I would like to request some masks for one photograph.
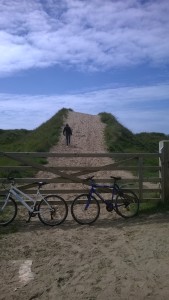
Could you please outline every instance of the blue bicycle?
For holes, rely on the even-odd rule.
[[[101,202],[105,204],[107,211],[112,212],[114,209],[116,213],[124,218],[129,218],[133,217],[137,215],[139,210],[139,200],[136,194],[132,190],[126,189],[121,188],[116,182],[122,178],[118,177],[111,176],[113,183],[108,185],[106,184],[97,184],[93,178],[95,177],[93,176],[85,179],[85,180],[90,182],[91,189],[90,187],[89,193],[85,194],[81,194],[74,199],[71,206],[71,212],[72,216],[77,223],[82,224],[91,224],[95,222],[98,218],[100,213],[100,205],[98,200],[95,196],[99,198]],[[105,189],[109,188],[111,195],[109,200],[105,200],[98,189],[100,189],[103,194]],[[106,194],[109,195],[109,193]]]

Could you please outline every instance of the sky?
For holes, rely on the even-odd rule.
[[[169,134],[169,19],[169,0],[28,0],[0,0],[0,129],[26,129],[33,130],[49,119],[62,108],[70,108],[77,112],[95,115],[104,112],[110,113],[116,117],[119,122],[134,133],[147,132],[160,132]]]

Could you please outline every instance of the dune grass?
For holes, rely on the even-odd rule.
[[[144,203],[141,203],[140,206],[139,213],[142,214],[152,214],[168,212],[169,210],[169,201],[166,201],[164,202],[152,200],[151,202],[150,200]]]
[[[137,134],[134,134],[120,123],[118,121],[113,115],[104,112],[99,114],[102,122],[106,124],[105,133],[105,142],[107,146],[107,150],[110,152],[129,153],[159,153],[159,142],[162,140],[169,140],[169,136],[162,133],[154,133],[156,132],[148,133],[145,132]],[[151,166],[158,166],[159,162],[157,157],[149,157],[144,159],[144,164]],[[152,171],[146,170],[144,174],[145,177],[154,177],[158,176],[158,171]],[[137,162],[131,161],[125,164],[133,165]]]
[[[52,146],[58,143],[62,128],[64,124],[64,120],[65,120],[68,114],[69,110],[64,108],[59,111],[50,119],[37,128],[33,130],[23,130],[25,129],[17,130],[0,130],[1,146],[0,152],[48,152]],[[18,162],[13,160],[6,157],[0,157],[0,165],[10,166],[11,165],[15,166],[20,165]],[[19,177],[32,176],[34,173],[27,171],[21,173],[17,171],[12,172],[15,173],[14,177]],[[46,162],[45,158],[36,159],[36,162],[45,164]],[[6,171],[0,173],[1,177],[6,177],[9,175]]]

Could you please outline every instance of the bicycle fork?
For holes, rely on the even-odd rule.
[[[88,209],[91,202],[91,198],[92,192],[90,192],[87,196],[87,200],[84,210],[87,210]]]

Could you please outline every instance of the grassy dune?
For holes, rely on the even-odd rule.
[[[0,151],[13,152],[48,152],[52,146],[57,144],[61,133],[61,129],[67,116],[70,109],[63,108],[59,111],[50,119],[41,125],[37,128],[33,130],[27,130],[23,129],[19,130],[0,130]],[[107,146],[108,151],[113,152],[126,152],[130,153],[137,152],[158,152],[158,145],[160,140],[169,139],[169,135],[166,135],[162,133],[146,133],[134,134],[129,130],[121,124],[118,121],[112,114],[106,113],[104,112],[99,114],[102,122],[106,123],[105,134],[105,142]],[[12,161],[8,158],[0,157],[0,165],[18,165],[18,161]],[[33,175],[33,174],[27,171],[21,174],[15,171],[15,177],[23,177]],[[155,165],[158,163],[154,159],[148,161],[151,165]],[[45,163],[45,159],[40,159],[36,161],[40,163]],[[2,172],[1,171],[1,177],[5,177],[9,174]]]

